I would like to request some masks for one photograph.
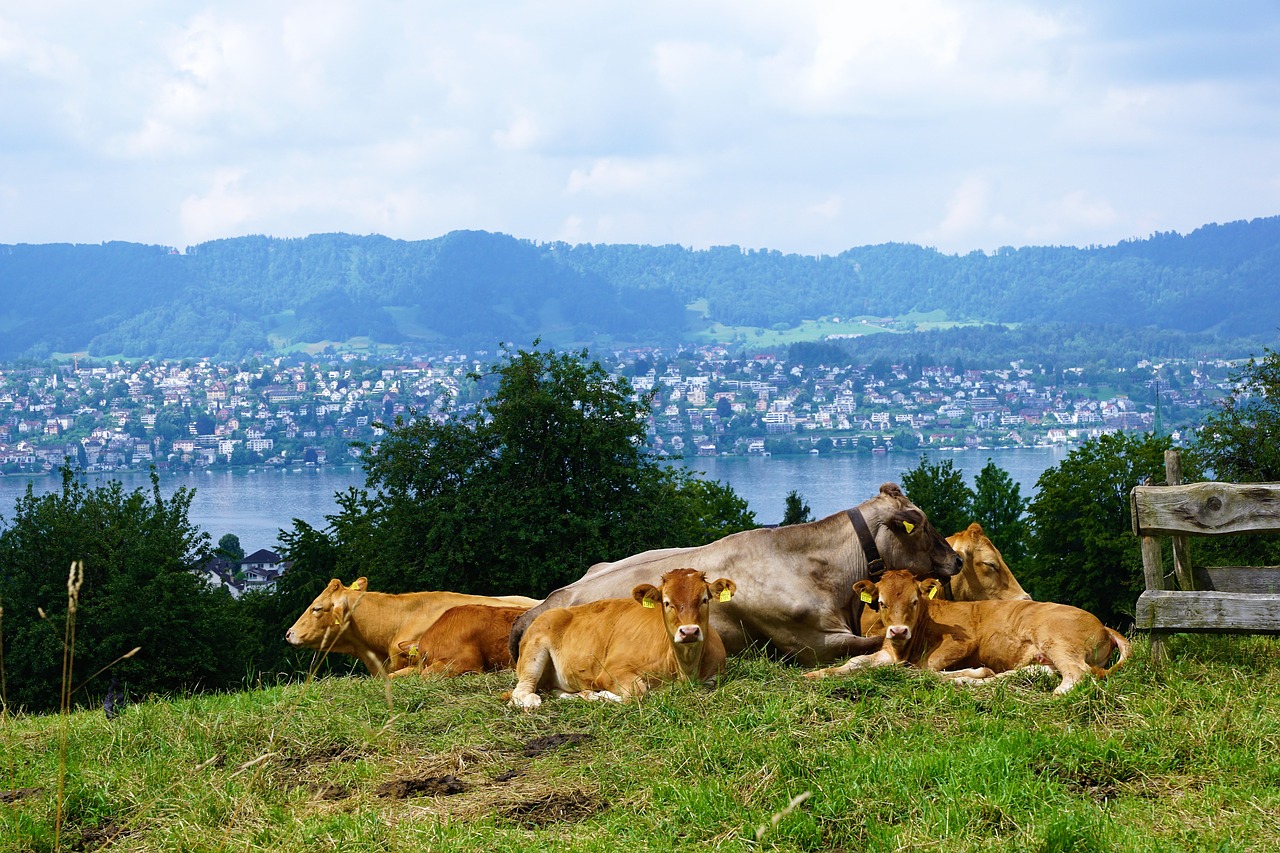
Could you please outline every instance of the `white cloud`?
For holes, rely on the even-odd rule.
[[[1162,9],[1157,21],[1101,0],[1063,6],[970,0],[908,0],[894,5],[815,0],[626,6],[559,0],[550,4],[364,4],[342,0],[174,4],[132,0],[110,5],[52,0],[0,12],[0,141],[5,191],[0,242],[125,239],[171,244],[250,232],[294,236],[315,230],[394,231],[393,237],[428,238],[455,228],[486,228],[532,238],[758,246],[805,252],[834,252],[863,243],[913,239],[956,252],[1036,241],[1095,243],[1280,211],[1279,9]]]

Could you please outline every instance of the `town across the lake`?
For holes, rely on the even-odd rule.
[[[721,346],[595,350],[589,356],[632,383],[638,395],[651,395],[650,442],[656,453],[677,456],[910,451],[1073,444],[1109,431],[1163,429],[1174,434],[1194,428],[1229,386],[1234,363],[1222,359],[1139,361],[1123,368],[1015,363],[996,369],[967,368],[962,364],[889,363],[830,365],[790,363],[781,355],[732,356]],[[324,466],[350,463],[364,451],[352,442],[376,446],[381,424],[399,417],[443,417],[449,410],[468,411],[478,397],[472,373],[483,373],[499,356],[482,352],[468,354],[369,356],[360,354],[298,355],[225,364],[202,360],[92,361],[80,358],[0,367],[0,469],[5,473],[47,473],[68,459],[84,471],[187,470],[233,466]]]

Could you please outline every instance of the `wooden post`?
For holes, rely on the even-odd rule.
[[[1178,588],[1184,591],[1195,591],[1197,587],[1189,552],[1188,542],[1186,536],[1172,536],[1173,566]],[[1182,485],[1180,453],[1177,449],[1170,449],[1165,452],[1166,483],[1171,486]]]
[[[1142,536],[1140,540],[1145,583],[1147,590],[1164,590],[1164,581],[1160,540],[1154,537]],[[1150,631],[1151,661],[1153,667],[1161,667],[1168,659],[1165,642],[1169,632],[1154,629]]]

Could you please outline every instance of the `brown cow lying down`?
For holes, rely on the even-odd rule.
[[[466,673],[479,673],[512,668],[508,642],[512,625],[528,608],[471,604],[452,607],[443,614],[415,641],[403,641],[398,644],[406,666],[392,674],[401,675],[419,672],[423,675],[460,675]]]
[[[608,599],[581,605],[544,611],[523,634],[517,665],[518,683],[510,699],[512,705],[529,709],[541,704],[540,690],[555,690],[563,697],[574,695],[620,701],[645,693],[651,687],[674,680],[709,682],[718,676],[726,659],[724,644],[709,622],[709,602],[728,602],[737,586],[726,578],[709,583],[701,571],[685,568],[663,573],[659,587],[643,583],[634,588],[630,599]]]
[[[545,601],[519,619],[512,631],[512,654],[516,657],[523,632],[545,610],[629,596],[636,584],[650,581],[675,568],[695,568],[710,577],[733,577],[737,591],[730,603],[712,609],[711,620],[730,654],[737,654],[754,645],[765,646],[804,665],[822,664],[877,650],[881,641],[859,634],[852,592],[853,582],[878,573],[882,567],[912,570],[918,576],[951,577],[960,570],[960,559],[919,508],[910,502],[895,483],[885,483],[873,497],[852,508],[817,521],[775,528],[760,528],[734,533],[702,546],[646,551],[615,562],[596,563],[578,580],[550,593]]]
[[[967,529],[946,538],[947,542],[963,561],[960,571],[949,580],[950,597],[957,601],[1030,599],[1029,595],[1023,590],[997,548],[978,523],[972,523]],[[864,606],[861,616],[861,631],[864,636],[884,636],[885,628],[879,612]]]
[[[398,668],[407,662],[400,655],[399,643],[416,641],[448,608],[465,604],[530,607],[537,604],[537,600],[519,596],[489,597],[442,591],[389,594],[368,591],[367,578],[361,577],[348,587],[335,577],[287,632],[285,638],[291,645],[355,656],[363,662],[372,675],[387,674],[389,662]]]
[[[1063,677],[1054,693],[1065,694],[1090,672],[1101,679],[1117,668],[1130,656],[1130,646],[1125,638],[1082,609],[1062,604],[1024,600],[946,601],[936,596],[942,585],[933,578],[918,582],[909,572],[886,572],[879,583],[859,581],[853,589],[872,609],[878,609],[888,628],[881,651],[853,658],[842,666],[806,673],[807,678],[843,674],[862,667],[905,663],[938,672],[945,677],[966,681],[985,679],[1030,665],[1048,664]],[[1110,669],[1103,668],[1117,649],[1120,657]]]

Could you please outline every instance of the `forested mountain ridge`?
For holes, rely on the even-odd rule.
[[[709,323],[782,329],[818,317],[887,316],[942,310],[950,319],[1014,323],[1099,323],[1221,336],[1272,335],[1280,322],[1280,216],[1203,227],[1187,235],[1163,233],[1106,247],[1030,247],[956,256],[916,245],[889,243],[815,257],[731,246],[697,250],[676,246],[539,243],[487,232],[459,231],[421,242],[331,233],[286,239],[252,236],[210,241],[185,250],[129,243],[0,245],[0,358],[45,357],[54,352],[88,351],[91,355],[240,357],[250,352],[362,337],[378,342],[490,348],[502,341],[523,345],[538,336],[558,345],[585,345],[602,341],[653,344],[685,340]],[[705,317],[686,310],[687,305],[702,300]]]

